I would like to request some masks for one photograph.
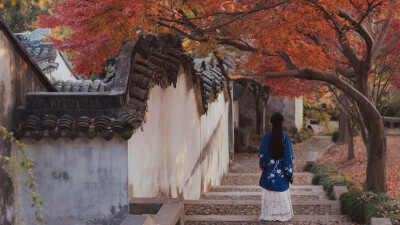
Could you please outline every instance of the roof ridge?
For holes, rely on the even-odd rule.
[[[28,53],[27,51],[13,33],[2,18],[0,17],[0,30],[4,30],[3,31],[5,35],[11,43],[18,53],[25,61],[27,64],[32,70],[36,76],[39,80],[49,92],[54,92],[56,91],[54,87],[48,79],[41,70],[37,64],[33,59]]]

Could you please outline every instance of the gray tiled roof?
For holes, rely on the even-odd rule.
[[[51,29],[37,29],[32,32],[28,33],[19,33],[15,35],[26,49],[29,54],[35,61],[43,72],[49,73],[57,69],[59,65],[55,62],[57,55],[57,51],[52,43],[41,43],[45,36],[51,33]]]
[[[194,59],[194,65],[195,69],[201,78],[203,103],[206,112],[208,109],[209,101],[212,92],[218,93],[223,89],[227,79],[223,76],[216,60],[213,60],[211,56],[201,59]]]
[[[109,140],[117,133],[125,139],[129,139],[146,119],[146,115],[150,90],[152,86],[158,85],[164,88],[171,86],[176,86],[178,74],[181,67],[185,69],[186,74],[190,75],[194,84],[200,87],[203,106],[202,114],[207,112],[211,94],[215,96],[226,88],[226,81],[215,62],[211,63],[209,58],[195,60],[182,50],[181,41],[178,37],[167,34],[154,36],[150,35],[137,41],[127,41],[120,50],[115,67],[111,69],[104,80],[69,81],[65,82],[59,81],[54,84],[58,92],[53,94],[49,93],[28,93],[26,107],[19,110],[17,129],[14,132],[18,138],[23,138],[28,131],[34,139],[40,139],[46,132],[51,137],[57,140],[63,132],[72,139],[76,139],[78,132],[83,132],[89,139],[100,133],[104,139]],[[135,60],[131,58],[136,55]]]

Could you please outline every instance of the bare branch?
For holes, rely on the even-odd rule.
[[[340,10],[339,12],[339,16],[348,20],[355,30],[358,33],[364,38],[368,46],[372,47],[374,43],[373,37],[372,36],[365,27],[361,24],[363,20],[364,19],[362,19],[358,21],[349,14],[343,10]],[[366,15],[368,15],[367,12]]]
[[[394,35],[393,36],[390,40],[379,49],[376,54],[376,58],[390,50],[390,48],[392,48],[400,39],[400,32],[399,32]]]
[[[363,21],[358,21],[346,12],[344,10],[340,10],[338,15],[344,18],[349,21],[354,28],[356,32],[360,34],[366,42],[367,50],[365,61],[367,64],[371,63],[372,57],[372,50],[374,46],[375,43],[373,37],[361,23]]]
[[[352,110],[351,110],[346,106],[348,105],[344,103],[338,95],[335,90],[328,85],[329,90],[334,94],[335,98],[335,99],[340,107],[350,114],[355,120],[358,120],[356,121],[360,123],[362,122],[359,117],[352,112]]]
[[[376,45],[374,47],[373,54],[373,60],[377,58],[377,50],[380,45],[381,47],[383,43],[387,33],[389,29],[390,24],[392,20],[391,14],[384,22],[381,29],[380,30],[379,34],[376,41]]]

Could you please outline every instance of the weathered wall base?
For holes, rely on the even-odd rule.
[[[108,142],[99,136],[90,141],[84,136],[72,141],[67,137],[62,137],[56,141],[45,136],[39,143],[29,137],[23,140],[29,147],[29,155],[35,162],[35,173],[38,182],[37,192],[45,197],[43,200],[44,216],[43,224],[72,225],[82,225],[87,223],[98,224],[120,224],[128,212],[128,177],[127,142],[117,136]],[[20,205],[25,221],[34,221],[34,210],[30,207],[32,200],[30,192],[24,185],[20,185],[21,196],[17,200]]]

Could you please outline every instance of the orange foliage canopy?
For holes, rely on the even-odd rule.
[[[227,52],[246,53],[246,61],[241,61],[240,70],[255,71],[255,76],[273,72],[281,72],[296,69],[309,69],[325,72],[335,72],[340,76],[350,76],[354,72],[349,65],[354,58],[371,57],[375,60],[385,54],[389,54],[393,48],[397,48],[400,29],[398,0],[298,0],[294,1],[284,0],[128,0],[65,0],[55,3],[52,16],[41,16],[40,26],[53,28],[67,25],[74,33],[62,40],[52,40],[59,49],[77,54],[72,61],[78,74],[86,74],[99,72],[106,59],[112,55],[116,55],[123,41],[151,33],[171,32],[180,34],[185,38],[184,47],[192,53],[202,55],[214,53],[218,56],[225,56]],[[297,96],[311,91],[319,87],[320,83],[313,81],[306,81],[295,78],[272,78],[263,82],[272,87],[273,95]],[[376,36],[380,35],[377,31],[384,26],[387,18],[391,18],[387,31],[383,36],[383,41],[376,37],[377,54],[370,54],[368,47],[368,35],[363,34],[363,29],[369,30],[369,35]],[[389,41],[393,41],[392,46],[385,47]]]

